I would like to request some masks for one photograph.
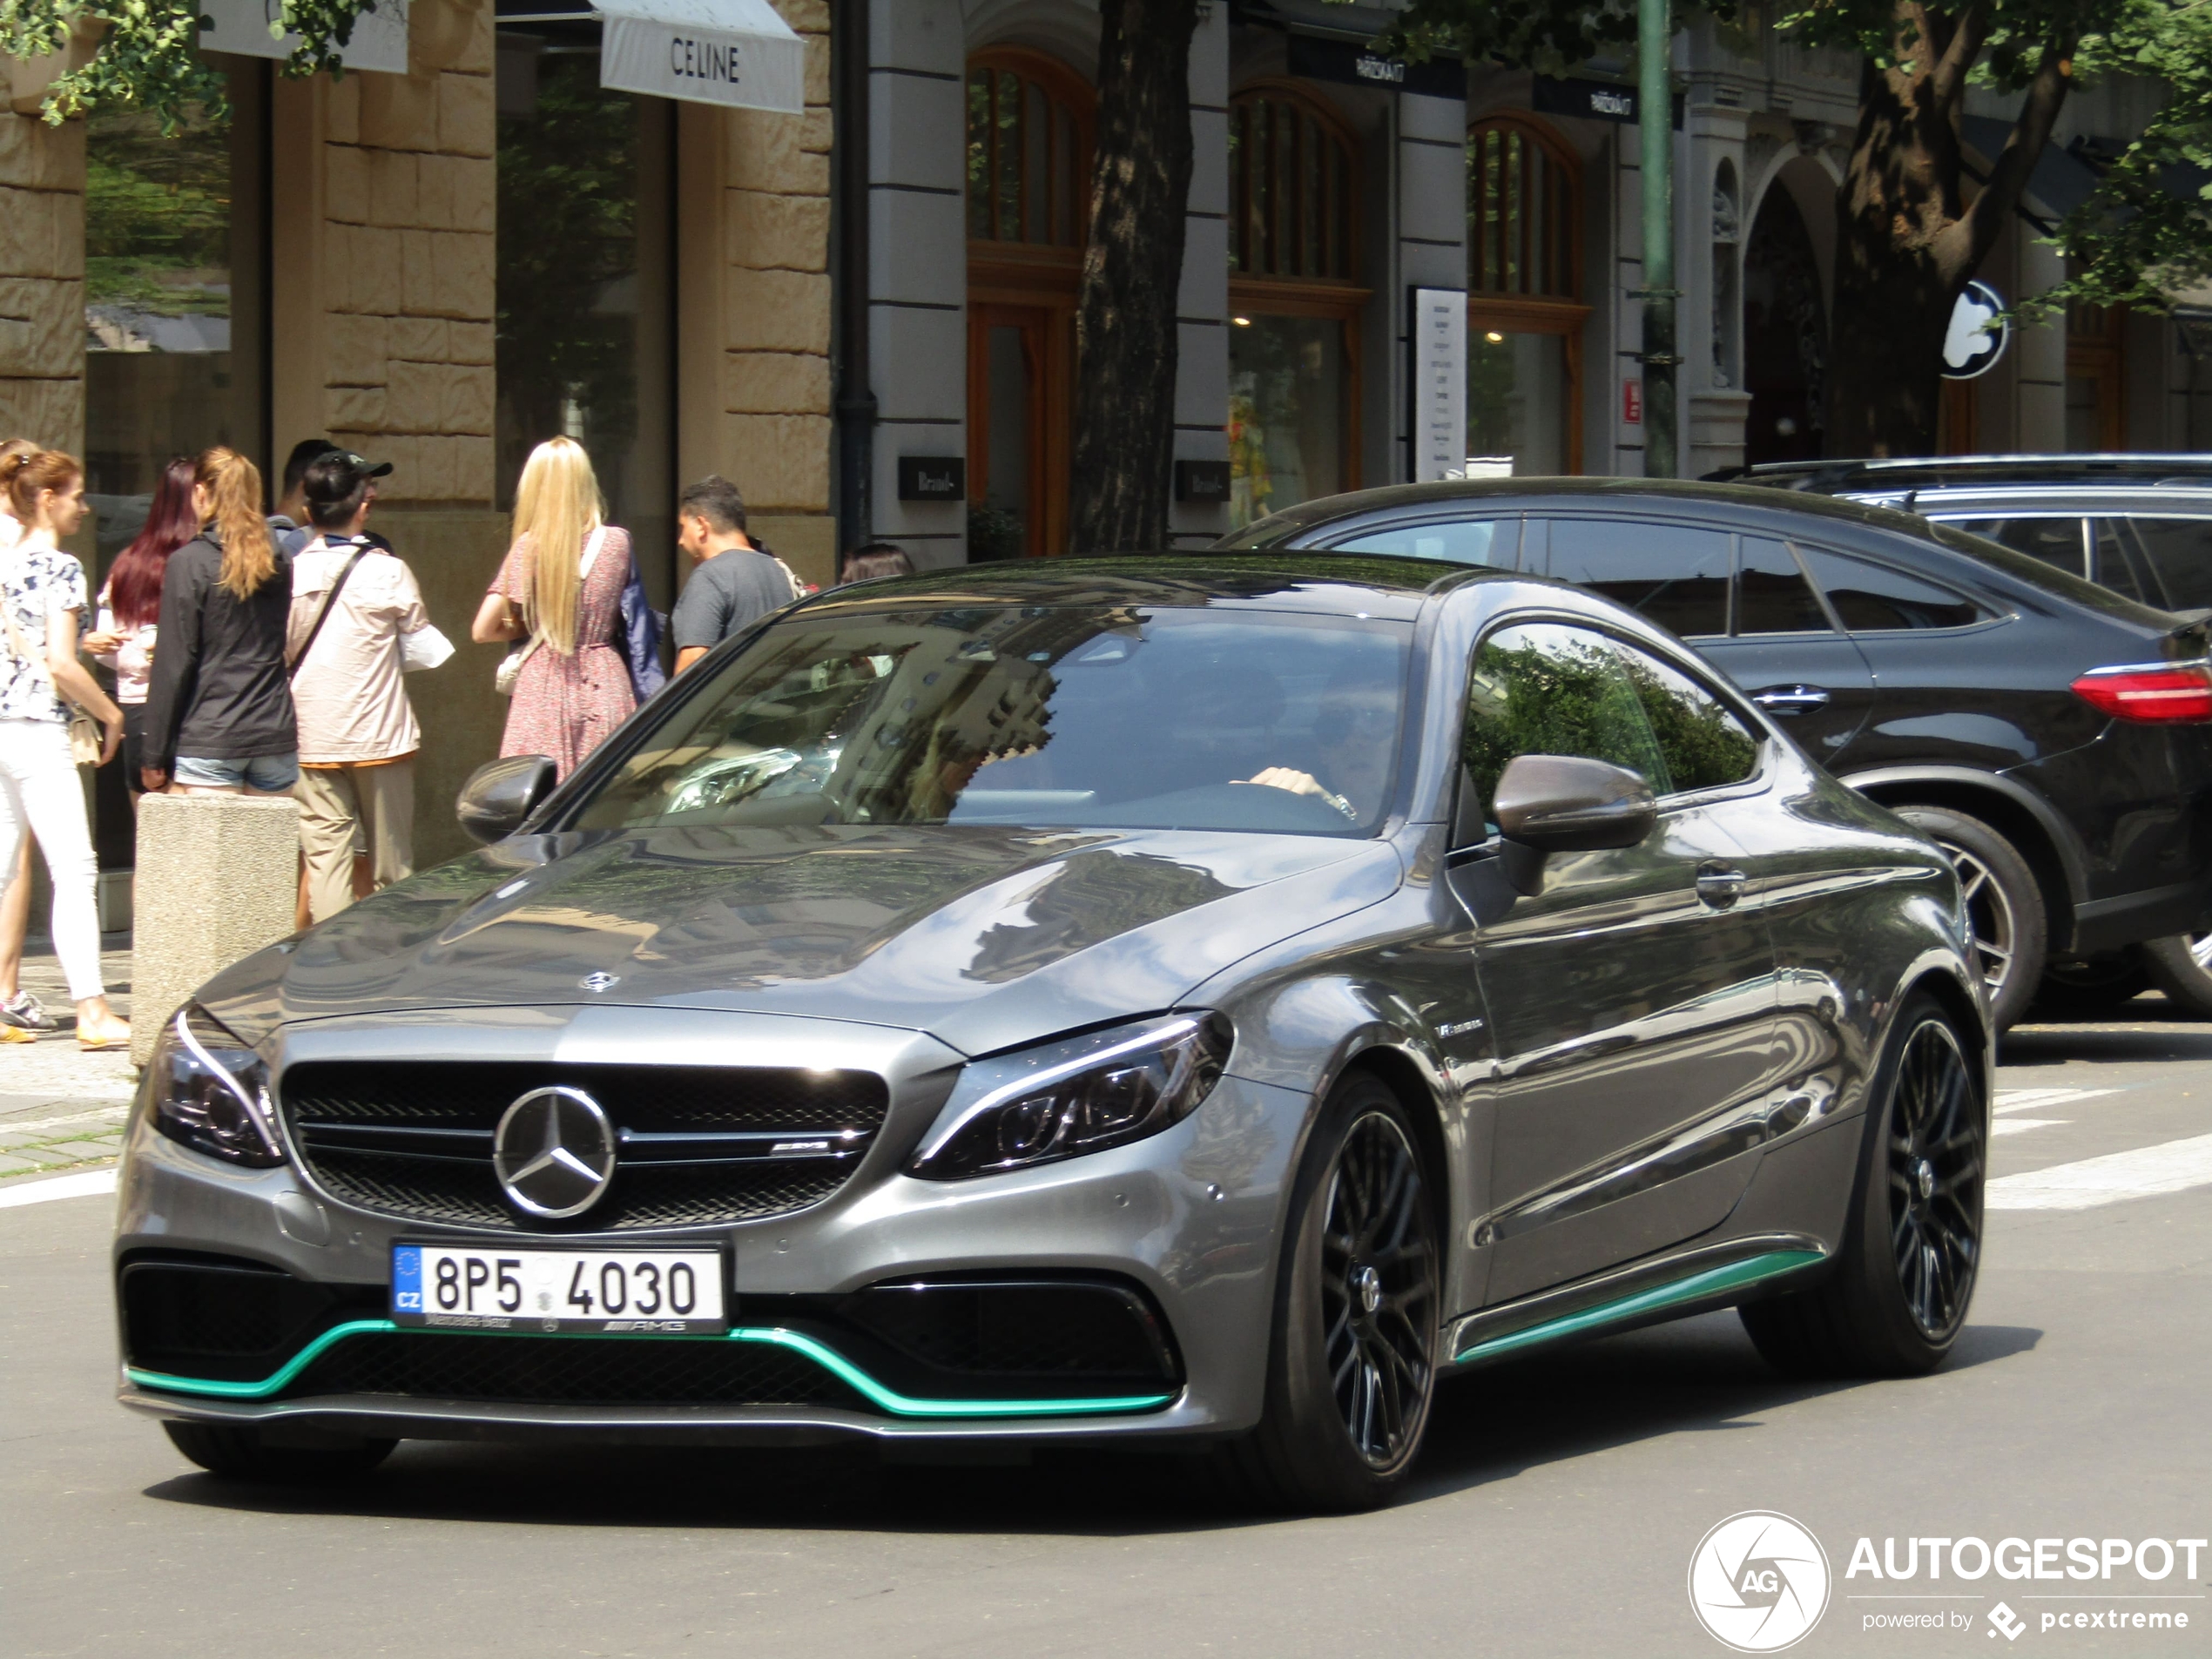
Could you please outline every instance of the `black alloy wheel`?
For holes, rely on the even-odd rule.
[[[1959,1021],[1926,992],[1915,992],[1901,1006],[1873,1082],[1852,1203],[1831,1266],[1810,1287],[1743,1305],[1739,1314],[1755,1345],[1770,1364],[1791,1376],[1898,1377],[1923,1374],[1940,1365],[1965,1325],[1979,1267],[1988,1131],[1985,1076]]]
[[[1321,1244],[1325,1353],[1340,1419],[1355,1449],[1372,1468],[1386,1469],[1399,1463],[1421,1425],[1429,1396],[1438,1298],[1436,1253],[1417,1158],[1402,1128],[1385,1112],[1370,1112],[1353,1123],[1332,1175]]]
[[[1347,1511],[1378,1507],[1394,1495],[1417,1457],[1426,1427],[1435,1381],[1440,1304],[1440,1190],[1433,1184],[1422,1143],[1404,1102],[1375,1076],[1355,1070],[1339,1082],[1318,1111],[1294,1185],[1277,1287],[1263,1419],[1252,1432],[1219,1448],[1219,1464],[1233,1489],[1269,1507],[1302,1511]]]
[[[2172,1003],[2181,1009],[2200,1016],[2212,1017],[2212,933],[2178,935],[2149,941],[2143,947],[2145,965],[2151,980]]]
[[[1886,1140],[1892,1251],[1907,1308],[1922,1333],[1938,1341],[1956,1329],[1973,1291],[1979,1255],[1984,1170],[1979,1106],[1956,1038],[1946,1022],[1930,1019],[1913,1029],[1902,1055]]]

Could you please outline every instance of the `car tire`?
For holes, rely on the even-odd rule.
[[[2140,951],[2132,948],[2085,961],[2048,963],[2026,1018],[2029,1022],[2080,1022],[2107,1018],[2151,986],[2151,975]]]
[[[1814,1286],[1742,1306],[1741,1321],[1763,1357],[1786,1374],[1808,1377],[1899,1377],[1923,1374],[1940,1365],[1963,1327],[1979,1272],[1989,1120],[1981,1069],[1955,1018],[1925,992],[1909,997],[1901,1009],[1870,1102],[1851,1210],[1834,1265]]]
[[[2027,860],[2000,833],[1982,820],[1947,807],[1907,805],[1894,808],[1898,814],[1938,842],[1954,862],[1965,888],[1995,1028],[2000,1033],[2021,1021],[2041,983],[2049,934],[2048,920],[2040,887]]]
[[[1433,1393],[1440,1310],[1440,1204],[1414,1127],[1397,1095],[1370,1074],[1355,1072],[1337,1084],[1322,1109],[1298,1169],[1276,1290],[1263,1419],[1255,1431],[1220,1450],[1231,1487],[1266,1507],[1303,1512],[1345,1512],[1378,1507],[1396,1494],[1420,1451]]]
[[[188,1460],[218,1477],[244,1481],[307,1484],[337,1483],[365,1475],[382,1462],[397,1443],[392,1439],[364,1439],[354,1447],[272,1447],[265,1444],[256,1429],[242,1426],[169,1420],[161,1425],[173,1445]]]
[[[2148,941],[2142,948],[2146,968],[2153,983],[2174,1003],[2200,1016],[2212,1016],[2212,934],[2179,935]]]

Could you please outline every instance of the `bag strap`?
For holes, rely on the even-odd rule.
[[[372,549],[365,543],[355,548],[352,557],[341,570],[327,597],[298,652],[292,658],[287,668],[287,679],[295,679],[353,571]]]

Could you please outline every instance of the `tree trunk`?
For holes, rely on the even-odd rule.
[[[1197,0],[1102,0],[1096,129],[1089,229],[1079,291],[1071,523],[1073,551],[1166,550],[1177,361],[1177,302],[1184,251],[1184,218],[1192,161],[1187,64],[1197,19]]]
[[[1943,347],[1952,308],[2015,206],[2033,162],[2044,147],[2068,85],[2071,39],[2050,42],[2002,154],[1971,206],[1965,201],[1959,119],[1967,77],[1986,38],[1986,23],[1976,7],[1950,16],[1899,0],[1897,63],[1885,70],[1869,59],[1863,68],[1858,121],[1850,166],[1837,195],[1838,239],[1824,447],[1831,457],[1930,455],[1936,446]]]

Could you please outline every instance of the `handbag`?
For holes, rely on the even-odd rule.
[[[44,675],[57,700],[63,702],[68,711],[66,730],[73,762],[79,767],[97,767],[101,764],[105,748],[105,733],[100,723],[61,694],[42,658],[32,653],[14,620],[11,605],[0,602],[0,622],[3,622],[10,650],[21,661]]]

